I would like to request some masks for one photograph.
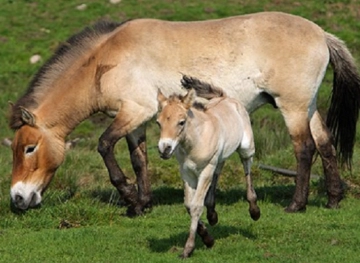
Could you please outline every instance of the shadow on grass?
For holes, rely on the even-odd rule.
[[[168,238],[149,238],[148,241],[150,248],[153,252],[162,253],[168,251],[181,252],[184,246],[188,236],[188,232],[182,232],[177,234],[172,235]],[[249,239],[254,240],[258,238],[252,231],[247,228],[228,226],[218,225],[214,227],[208,227],[209,232],[212,237],[216,240],[223,239],[235,234],[239,234]],[[196,238],[196,246],[195,244],[196,249],[206,248],[199,237],[198,235]],[[180,248],[175,251],[174,248]]]
[[[295,185],[275,185],[273,186],[269,186],[259,187],[255,189],[259,200],[265,201],[285,207],[290,204],[293,194],[295,191]],[[184,198],[184,194],[182,189],[177,189],[169,187],[161,187],[153,190],[154,205],[167,205],[172,204],[183,203]],[[216,190],[216,204],[221,205],[231,205],[238,202],[247,202],[246,197],[246,189],[242,188],[234,188],[227,190]],[[310,199],[308,205],[313,206],[322,206],[324,201],[324,195],[317,195]]]
[[[260,200],[279,205],[285,208],[291,202],[295,187],[294,185],[276,185],[272,186],[267,186],[255,188],[259,202]],[[153,206],[180,204],[184,202],[184,194],[183,189],[176,188],[168,186],[153,188],[152,196],[153,194]],[[216,190],[216,205],[231,205],[238,202],[247,202],[246,197],[246,189],[242,188],[234,188],[227,190]],[[125,206],[117,191],[110,189],[98,189],[90,192],[91,198],[96,198],[102,202],[118,206]],[[323,195],[316,195],[309,199],[308,206],[322,207],[325,203],[324,198],[327,198]]]

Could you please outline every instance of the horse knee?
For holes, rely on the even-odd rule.
[[[111,146],[109,142],[106,140],[102,138],[100,138],[98,142],[98,146],[97,150],[100,154],[100,155],[104,157],[110,150]]]

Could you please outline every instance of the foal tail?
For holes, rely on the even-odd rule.
[[[220,97],[226,97],[225,92],[221,89],[204,82],[200,81],[199,79],[183,75],[183,77],[181,81],[182,86],[186,89],[188,90],[193,89],[196,91],[196,95],[198,96],[209,100],[213,98]]]
[[[343,41],[328,33],[325,33],[327,45],[329,49],[330,57],[330,62],[334,71],[333,84],[333,88],[330,105],[326,122],[334,137],[334,144],[338,152],[341,163],[346,165],[351,169],[351,163],[356,134],[356,126],[359,114],[360,100],[360,79],[354,59],[345,45]]]

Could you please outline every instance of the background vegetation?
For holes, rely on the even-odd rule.
[[[158,156],[156,147],[158,132],[156,126],[150,123],[148,133],[149,168],[154,192],[154,206],[150,213],[135,219],[126,218],[118,194],[110,184],[106,169],[97,150],[97,139],[110,121],[99,114],[83,122],[67,139],[77,141],[76,147],[68,151],[65,162],[58,171],[50,187],[45,194],[42,208],[15,215],[9,210],[9,191],[12,160],[11,149],[0,144],[0,262],[174,262],[186,240],[189,218],[182,204],[183,199],[182,186],[175,161],[162,161]],[[252,222],[247,212],[247,204],[244,198],[244,177],[237,156],[233,156],[227,163],[219,183],[218,198],[219,225],[209,228],[216,240],[215,248],[208,250],[198,241],[197,249],[189,262],[358,262],[360,235],[358,220],[360,213],[359,187],[360,139],[358,130],[352,174],[348,171],[341,171],[348,192],[340,210],[328,210],[323,207],[326,201],[323,184],[320,160],[314,159],[313,174],[318,175],[311,182],[311,192],[307,213],[295,214],[285,214],[282,209],[290,202],[294,189],[293,179],[259,169],[260,163],[295,170],[295,160],[285,126],[278,112],[269,107],[264,107],[252,115],[257,150],[253,171],[255,187],[259,197],[263,217],[257,222]],[[315,22],[323,28],[344,40],[358,62],[360,58],[360,0],[291,1],[287,0],[264,0],[260,1],[240,0],[219,1],[201,0],[192,1],[178,0],[123,0],[114,5],[107,0],[70,1],[24,0],[1,0],[0,15],[0,140],[12,138],[13,134],[7,125],[8,101],[15,101],[25,90],[32,77],[60,43],[76,32],[100,19],[110,19],[120,21],[132,18],[148,17],[172,20],[200,20],[261,11],[283,11],[302,16]],[[332,74],[330,69],[321,88],[319,103],[320,112],[325,116],[332,80]],[[127,175],[134,180],[126,146],[121,140],[116,149],[117,158]],[[38,63],[31,64],[29,60],[36,53],[43,59]],[[80,6],[86,1],[85,9]]]

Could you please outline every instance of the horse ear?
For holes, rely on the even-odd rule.
[[[24,123],[29,125],[31,126],[35,126],[36,120],[36,119],[35,115],[25,108],[26,107],[19,106],[19,107],[21,111],[21,118]]]
[[[182,102],[185,104],[185,108],[188,109],[192,106],[195,100],[196,92],[194,89],[190,89],[186,95],[182,98]]]
[[[158,92],[157,99],[159,103],[159,107],[162,108],[164,107],[167,99],[163,94],[159,88]]]

